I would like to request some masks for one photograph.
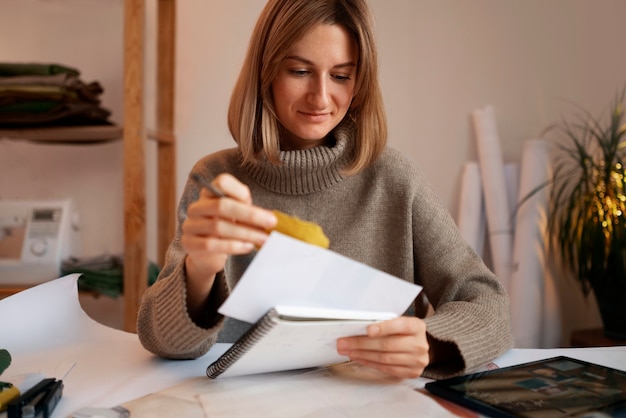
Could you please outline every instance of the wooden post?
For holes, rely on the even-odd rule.
[[[157,115],[156,119],[158,136],[157,154],[158,188],[157,239],[158,263],[162,266],[164,262],[164,256],[175,232],[176,218],[176,138],[174,133],[175,121],[175,72],[176,50],[176,0],[158,0],[157,78]]]
[[[124,330],[136,333],[136,321],[139,304],[147,285],[146,219],[145,176],[145,145],[143,80],[144,76],[144,45],[145,5],[144,0],[125,0],[124,29],[124,216],[125,222],[124,237],[125,241],[124,258]]]

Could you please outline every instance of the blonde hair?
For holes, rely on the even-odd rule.
[[[378,77],[378,60],[371,15],[365,0],[269,0],[259,17],[254,29],[240,74],[232,93],[228,113],[228,126],[243,155],[244,163],[253,162],[264,155],[273,163],[279,164],[280,138],[280,124],[275,115],[271,91],[271,85],[277,74],[279,66],[291,49],[307,32],[320,23],[341,25],[352,34],[358,51],[358,61],[354,97],[346,116],[339,126],[349,124],[354,125],[356,132],[355,151],[352,161],[343,170],[346,175],[355,174],[376,160],[384,148],[387,140],[387,124]]]

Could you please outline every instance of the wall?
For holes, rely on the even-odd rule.
[[[625,84],[626,55],[621,53],[626,33],[622,20],[626,13],[626,2],[618,0],[528,0],[513,2],[492,0],[370,0],[375,16],[381,63],[381,77],[390,125],[390,144],[408,153],[421,167],[454,216],[456,212],[461,164],[477,157],[470,121],[470,111],[489,104],[495,107],[504,158],[507,162],[519,159],[524,139],[537,137],[544,128],[572,108],[565,101],[581,103],[596,114],[605,109],[617,88]],[[178,2],[177,133],[179,139],[177,181],[179,194],[191,165],[204,154],[233,145],[225,125],[227,101],[247,46],[248,36],[265,0],[182,0]],[[121,123],[123,0],[0,0],[0,61],[55,61],[78,67],[87,81],[98,80],[105,86],[104,105],[113,111],[113,120]],[[78,148],[43,146],[0,140],[0,198],[71,196],[77,201],[83,224],[84,255],[123,251],[121,142]],[[566,334],[571,328],[599,324],[593,301],[583,301],[572,282],[564,281]],[[156,259],[153,206],[155,201],[153,144],[147,144],[148,161],[149,256]],[[147,52],[147,103],[153,103],[153,46]],[[154,40],[154,22],[149,18],[147,33]],[[148,105],[147,123],[153,127],[153,112]],[[153,11],[154,0],[147,2]]]

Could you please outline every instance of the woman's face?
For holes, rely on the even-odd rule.
[[[354,92],[358,55],[356,46],[348,31],[339,25],[319,24],[296,44],[280,65],[278,73],[272,84],[272,91],[276,113],[279,121],[285,130],[281,138],[281,150],[308,149],[322,144],[327,134],[339,124],[346,114],[350,106]]]

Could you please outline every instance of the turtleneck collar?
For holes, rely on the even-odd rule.
[[[335,141],[333,146],[324,145],[304,150],[280,151],[280,157],[281,165],[275,165],[264,159],[258,161],[245,167],[251,177],[264,188],[280,194],[303,195],[321,191],[343,180],[345,176],[341,174],[341,168],[346,166],[353,152],[353,142],[354,132],[348,128],[339,128],[334,131]]]

